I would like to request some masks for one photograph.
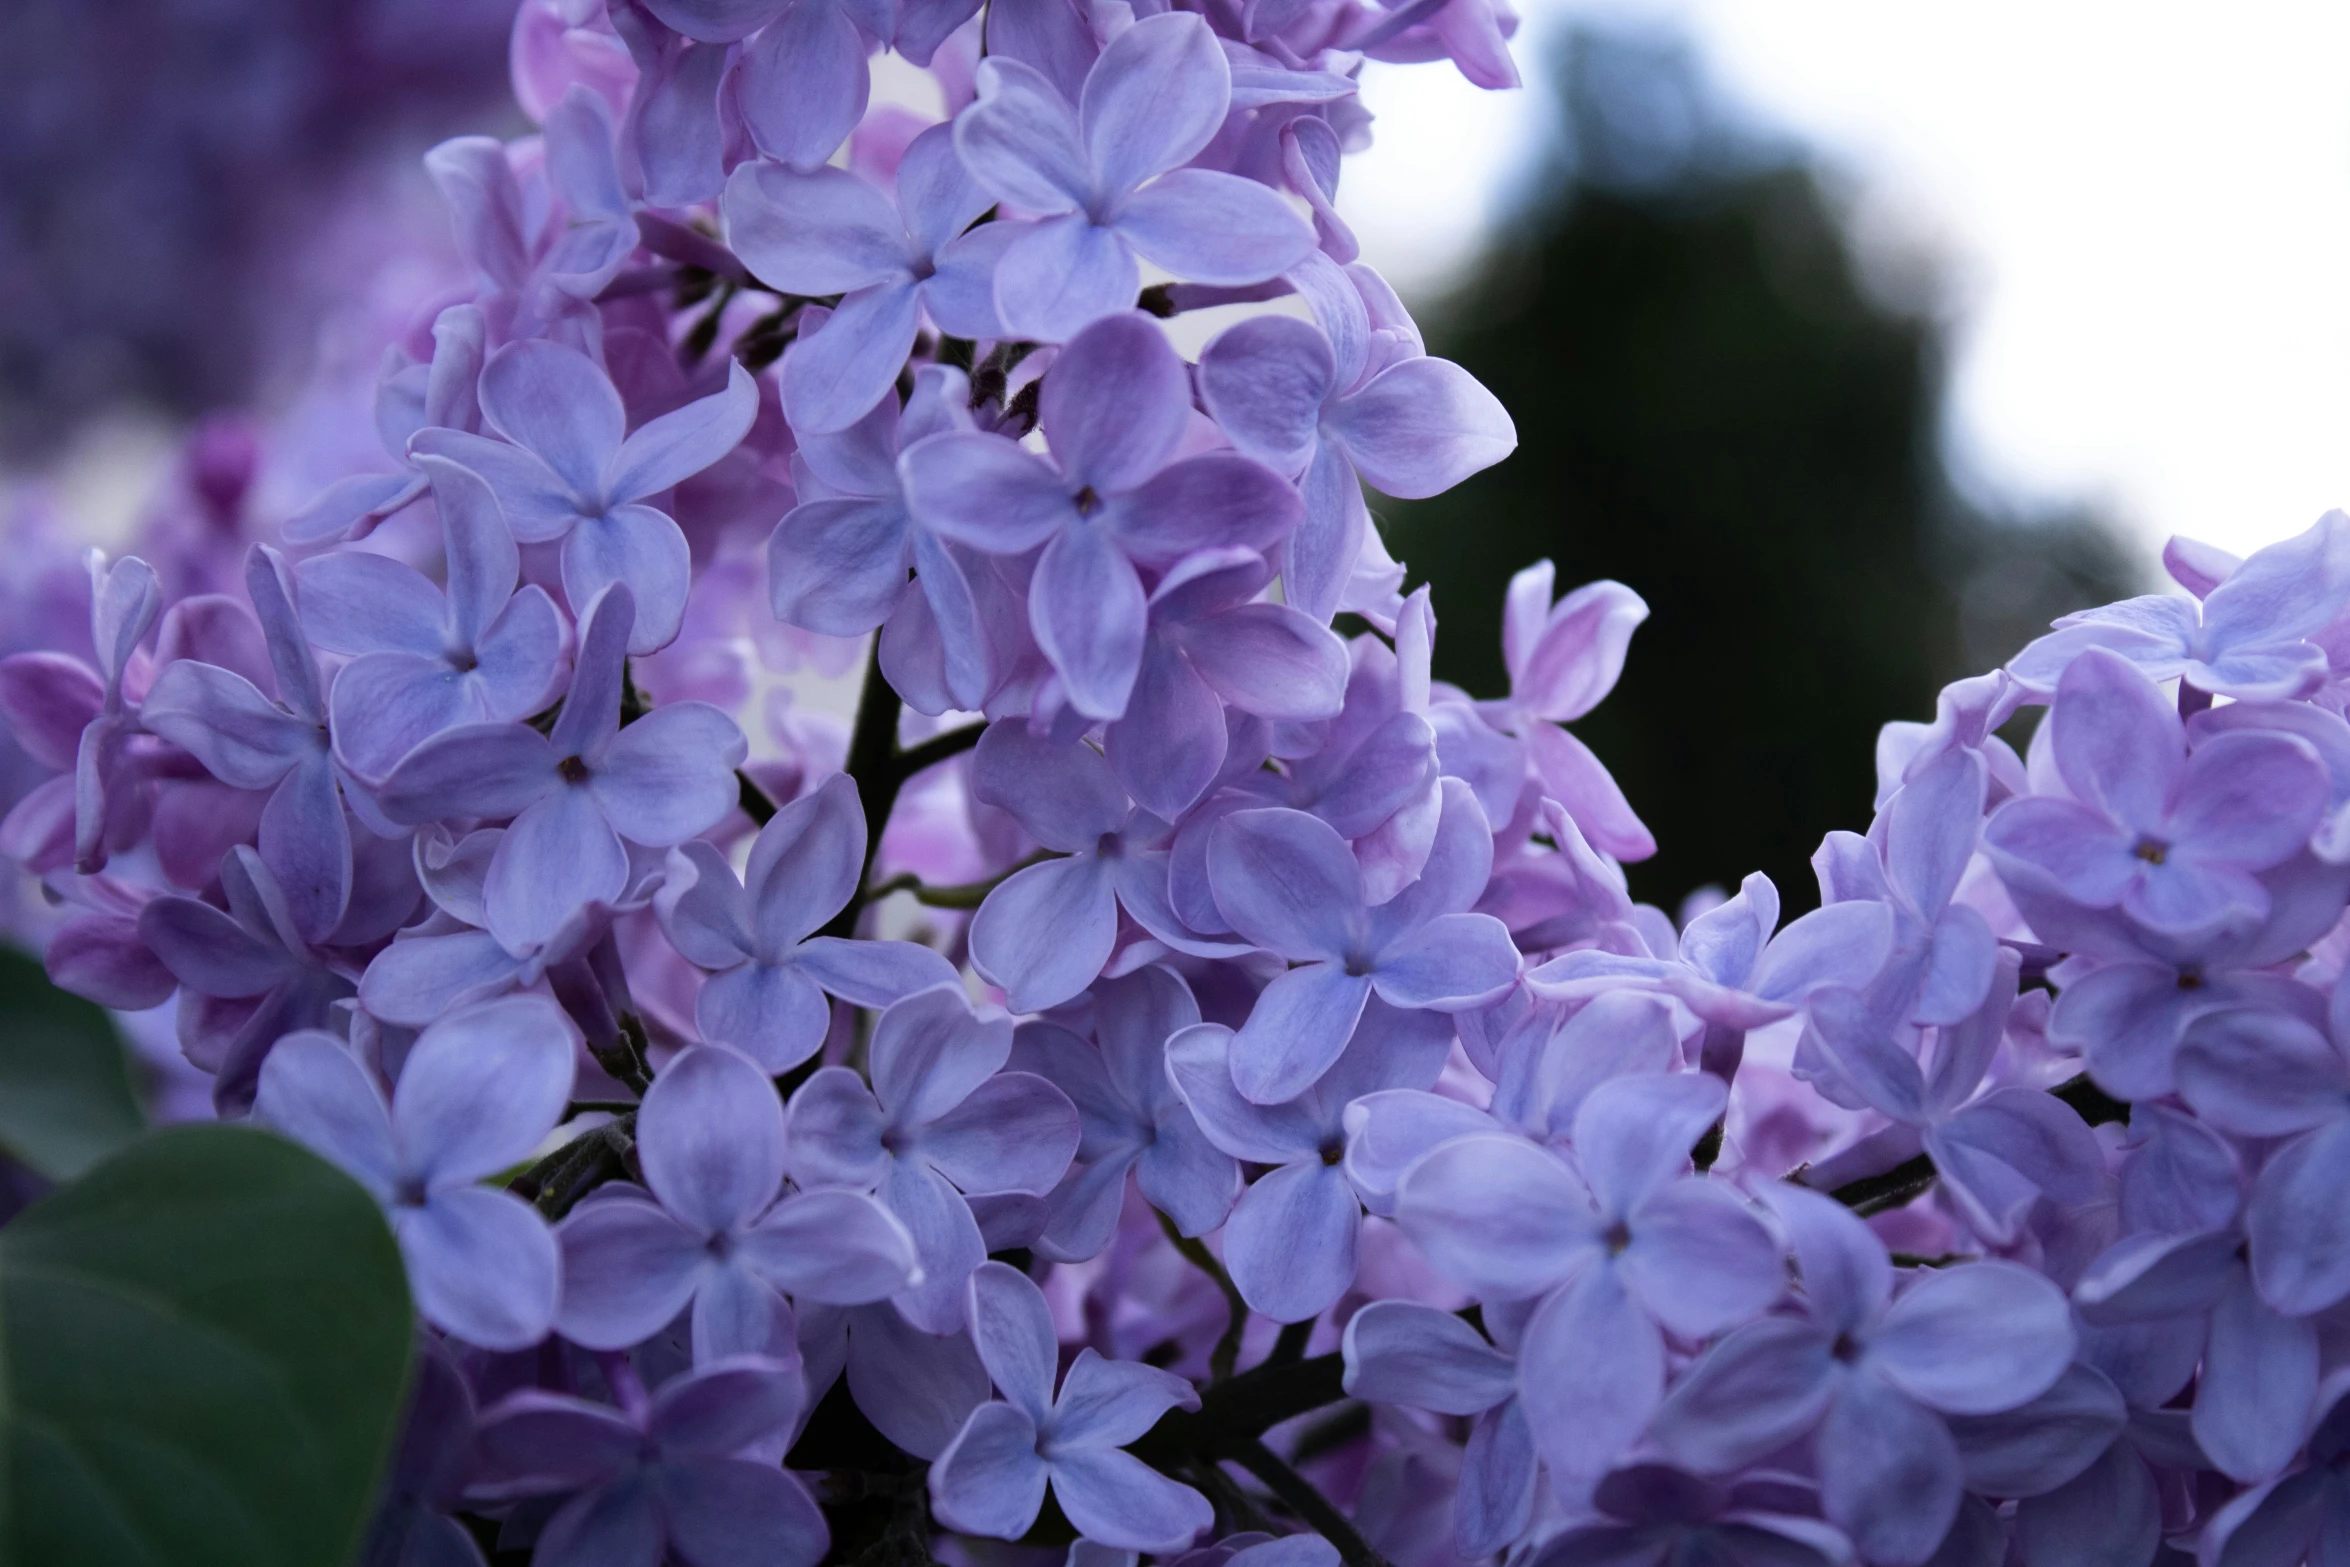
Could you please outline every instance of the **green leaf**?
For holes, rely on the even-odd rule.
[[[411,1355],[412,1314],[397,1247],[374,1200],[339,1171],[295,1145],[254,1129],[202,1124],[160,1131],[36,1204],[0,1232],[0,1567],[344,1567],[353,1557],[392,1439]]]
[[[104,1009],[52,986],[36,959],[0,946],[0,1150],[52,1180],[70,1180],[135,1139],[144,1128],[144,1119],[122,1040]]]

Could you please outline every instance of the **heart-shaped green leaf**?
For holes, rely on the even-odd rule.
[[[294,1145],[257,1130],[210,1125],[175,1128],[149,1137],[22,1213],[0,1235],[0,1564],[74,1567],[342,1567],[352,1559],[392,1437],[411,1355],[412,1313],[396,1245],[373,1199],[337,1170]]]
[[[144,1119],[122,1040],[104,1009],[52,986],[37,961],[16,950],[0,946],[0,1150],[52,1180],[70,1180],[139,1136]]]

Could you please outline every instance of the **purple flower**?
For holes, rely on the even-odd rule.
[[[2215,1512],[2204,1533],[2204,1559],[2226,1567],[2281,1567],[2302,1561],[2321,1561],[2350,1526],[2350,1419],[2337,1381],[2328,1383],[2332,1400],[2309,1439],[2305,1462],[2288,1475],[2251,1488]]]
[[[1324,622],[1340,608],[1371,529],[1358,480],[1399,498],[1434,496],[1507,456],[1517,443],[1514,426],[1497,400],[1458,365],[1417,353],[1396,355],[1393,342],[1374,342],[1368,313],[1351,273],[1322,258],[1292,275],[1318,315],[1320,327],[1286,316],[1257,316],[1219,335],[1201,355],[1200,386],[1205,405],[1239,448],[1300,479],[1306,515],[1290,545],[1285,601]]]
[[[1066,688],[1067,702],[1089,718],[1115,718],[1124,711],[1141,665],[1148,615],[1140,567],[1160,571],[1196,550],[1218,547],[1266,548],[1289,531],[1300,512],[1296,495],[1274,472],[1232,451],[1175,459],[1192,412],[1185,366],[1150,318],[1128,312],[1099,320],[1071,340],[1043,381],[1038,419],[1055,458],[1050,463],[1003,436],[976,432],[937,434],[907,449],[899,464],[914,517],[942,537],[991,554],[1016,555],[1043,547],[1029,587],[1030,627]]]
[[[306,941],[323,940],[340,923],[352,891],[352,843],[329,741],[328,717],[316,663],[296,615],[290,569],[274,550],[256,545],[246,562],[246,585],[264,632],[280,700],[272,701],[240,673],[192,660],[173,661],[158,675],[140,714],[146,727],[195,756],[213,777],[236,788],[272,791],[260,819],[259,846],[277,878],[297,930]]]
[[[2350,516],[2334,510],[2297,537],[2257,552],[2205,596],[2200,610],[2189,600],[2167,595],[2145,596],[2070,615],[2009,662],[2009,673],[2040,693],[2056,689],[2081,654],[2092,648],[2109,650],[2155,681],[2179,677],[2199,691],[2236,698],[2300,697],[2322,685],[2328,673],[2326,653],[2310,639],[2350,607]]]
[[[475,1441],[480,1467],[473,1491],[490,1498],[575,1493],[548,1520],[533,1551],[534,1567],[642,1567],[673,1558],[703,1567],[815,1567],[830,1545],[824,1516],[798,1480],[776,1464],[746,1454],[794,1427],[805,1401],[797,1371],[748,1355],[721,1360],[670,1379],[646,1398],[623,1362],[606,1361],[607,1374],[620,1384],[621,1409],[562,1394],[530,1390],[514,1393],[483,1413]]]
[[[565,1292],[554,1324],[564,1337],[593,1349],[622,1350],[652,1337],[691,1303],[694,1356],[698,1364],[731,1355],[769,1353],[791,1342],[791,1318],[782,1295],[835,1304],[860,1304],[892,1295],[918,1277],[912,1238],[888,1212],[867,1196],[837,1189],[779,1197],[786,1163],[784,1108],[761,1069],[721,1046],[695,1046],[678,1055],[658,1075],[638,1114],[636,1147],[651,1197],[625,1187],[604,1189],[565,1220],[557,1232],[564,1259]]]
[[[1060,1181],[1078,1147],[1078,1118],[1066,1096],[1040,1077],[1002,1070],[1012,1046],[1012,1025],[1004,1014],[976,1015],[958,986],[948,985],[909,996],[885,1010],[875,1028],[870,1051],[872,1087],[844,1067],[822,1067],[793,1096],[788,1112],[789,1171],[802,1188],[838,1187],[875,1193],[912,1235],[922,1279],[893,1297],[910,1322],[934,1334],[963,1326],[965,1280],[986,1259],[986,1245],[966,1198],[1003,1193],[1047,1194]]]
[[[824,164],[865,115],[870,89],[868,38],[888,42],[894,29],[893,7],[846,0],[649,0],[646,9],[687,38],[721,44],[746,39],[735,68],[735,98],[744,123],[761,151],[789,165],[810,170]]]
[[[917,991],[955,982],[955,968],[931,949],[903,941],[861,941],[812,935],[847,903],[864,871],[867,829],[854,782],[836,773],[814,791],[780,810],[754,840],[742,883],[717,848],[699,840],[672,851],[667,878],[656,900],[664,933],[686,959],[711,972],[695,1000],[696,1022],[705,1040],[738,1048],[771,1075],[784,1072],[817,1052],[831,1023],[828,992],[861,1007],[883,1008]]]
[[[1870,1562],[1918,1567],[1939,1547],[1958,1509],[1963,1484],[1959,1453],[1941,1414],[1984,1415],[2017,1407],[2053,1386],[2073,1356],[2074,1333],[2062,1294],[2044,1278],[2010,1262],[1981,1261],[1925,1274],[1894,1300],[1892,1271],[1881,1244],[1850,1211],[1824,1197],[1777,1185],[1767,1193],[1790,1237],[1805,1290],[1807,1315],[1766,1317],[1730,1332],[1698,1362],[1659,1409],[1650,1434],[1667,1454],[1700,1474],[1730,1474],[1815,1429],[1824,1511]]]
[[[1529,1567],[1571,1567],[1590,1562],[1703,1562],[1721,1567],[1835,1567],[1852,1559],[1851,1546],[1842,1532],[1812,1515],[1818,1503],[1805,1486],[1776,1475],[1758,1475],[1748,1481],[1715,1481],[1655,1463],[1631,1465],[1611,1472],[1595,1488],[1591,1501],[1599,1518],[1570,1527],[1528,1558]]]
[[[347,969],[321,955],[305,938],[265,857],[242,844],[225,856],[219,872],[226,909],[176,894],[153,898],[138,912],[138,936],[181,984],[181,1047],[194,1064],[215,1074],[213,1100],[218,1111],[236,1115],[251,1107],[263,1060],[282,1035],[327,1025],[336,1004],[354,992]]]
[[[882,624],[905,599],[910,568],[938,635],[949,694],[960,708],[978,710],[990,686],[989,644],[971,582],[953,547],[915,519],[907,506],[897,464],[898,452],[933,434],[972,430],[967,377],[950,367],[922,366],[902,414],[895,395],[885,395],[867,414],[839,434],[802,434],[796,455],[795,487],[800,503],[779,522],[769,544],[768,567],[774,614],[785,623],[834,636],[859,636]]]
[[[970,1276],[969,1309],[973,1340],[1004,1402],[981,1404],[929,1472],[932,1505],[940,1520],[963,1532],[1016,1540],[1034,1523],[1049,1485],[1068,1520],[1086,1540],[1115,1549],[1158,1552],[1179,1551],[1213,1523],[1213,1509],[1199,1493],[1162,1476],[1121,1448],[1142,1436],[1171,1408],[1198,1409],[1199,1396],[1182,1377],[1141,1363],[1103,1359],[1090,1348],[1080,1350],[1055,1391],[1058,1346],[1049,1309],[1038,1286],[1006,1264],[989,1262]]]
[[[556,1310],[560,1261],[554,1240],[536,1214],[516,1196],[480,1183],[526,1158],[560,1119],[573,1084],[576,1035],[557,1007],[540,997],[513,997],[451,1014],[427,1029],[410,1048],[388,1106],[372,1077],[339,1039],[312,1030],[281,1040],[261,1068],[257,1114],[264,1122],[343,1167],[386,1207],[421,1313],[436,1326],[485,1349],[525,1349],[545,1337]]]
[[[322,555],[295,568],[303,624],[313,646],[352,657],[335,679],[329,709],[336,746],[343,761],[363,778],[380,778],[417,743],[457,724],[518,721],[544,708],[560,677],[564,625],[550,597],[535,584],[516,590],[521,559],[492,494],[482,479],[443,458],[418,457],[419,476],[430,481],[446,540],[447,590],[386,556],[350,551]]]
[[[456,430],[421,431],[412,443],[413,453],[444,457],[479,474],[495,493],[515,538],[527,544],[561,540],[564,589],[573,607],[585,606],[611,584],[626,582],[643,605],[627,647],[633,654],[655,651],[674,639],[682,622],[693,567],[687,540],[670,516],[647,502],[716,462],[740,442],[757,412],[757,392],[749,374],[730,361],[727,387],[626,432],[622,401],[603,370],[581,351],[547,339],[509,343],[489,357],[480,377],[481,410],[505,442]]]
[[[1016,1032],[1011,1062],[1061,1087],[1076,1106],[1080,1128],[1078,1163],[1052,1194],[1054,1217],[1038,1243],[1038,1251],[1054,1260],[1081,1261],[1097,1255],[1110,1243],[1120,1216],[1130,1170],[1142,1195],[1186,1236],[1201,1235],[1223,1223],[1242,1187],[1237,1166],[1198,1125],[1167,1071],[1167,1041],[1200,1022],[1198,1007],[1183,979],[1168,967],[1152,965],[1120,978],[1098,980],[1092,989],[1096,1046],[1052,1021],[1025,1023]]]
[[[977,74],[978,102],[955,119],[954,145],[972,176],[996,198],[1043,217],[1004,249],[995,273],[996,311],[1010,335],[1048,342],[1066,342],[1093,320],[1133,308],[1139,282],[1137,255],[1197,283],[1230,285],[1254,283],[1282,274],[1313,251],[1315,233],[1273,190],[1233,175],[1181,167],[1204,149],[1224,124],[1231,93],[1231,68],[1205,19],[1178,12],[1144,18],[1111,40],[1086,76],[1075,113],[1047,75],[1015,59],[991,55]]]
[[[1273,1167],[1248,1185],[1225,1223],[1223,1257],[1231,1278],[1251,1308],[1282,1322],[1307,1321],[1332,1307],[1355,1280],[1362,1206],[1344,1165],[1347,1106],[1363,1095],[1385,1090],[1425,1090],[1435,1082],[1453,1039],[1449,1021],[1439,1015],[1402,1011],[1372,999],[1346,1050],[1317,1081],[1286,1103],[1259,1106],[1242,1097],[1233,1087],[1234,1034],[1218,1024],[1186,1028],[1165,1043],[1166,1072],[1209,1141],[1234,1159]]]
[[[1440,1272],[1487,1299],[1543,1298],[1525,1326],[1518,1367],[1537,1447],[1556,1475],[1586,1481],[1608,1469],[1657,1407],[1665,1386],[1665,1332],[1700,1339],[1752,1318],[1784,1288],[1779,1250],[1756,1217],[1724,1187],[1701,1177],[1680,1175],[1699,1136],[1721,1113],[1727,1096],[1719,1080],[1704,1074],[1619,1077],[1592,1090],[1573,1117],[1573,1147],[1580,1175],[1554,1151],[1514,1137],[1476,1134],[1442,1144],[1407,1170],[1396,1193],[1397,1220]]]
[[[1227,712],[1244,713],[1267,721],[1303,723],[1335,718],[1342,709],[1350,670],[1345,645],[1324,626],[1297,610],[1257,598],[1274,573],[1262,557],[1249,549],[1203,550],[1170,568],[1149,595],[1148,626],[1137,680],[1122,716],[1105,730],[1105,750],[1113,769],[1137,801],[1166,820],[1177,820],[1217,780],[1227,761]]]
[[[1520,1397],[1515,1352],[1527,1312],[1510,1303],[1493,1303],[1481,1315],[1495,1342],[1489,1342],[1461,1316],[1405,1300],[1373,1301],[1349,1319],[1342,1343],[1347,1393],[1370,1402],[1400,1405],[1474,1420],[1462,1459],[1460,1485],[1453,1506],[1455,1543],[1461,1557],[1474,1561],[1506,1549],[1525,1533],[1535,1508],[1539,1467],[1525,1405]]]
[[[1297,965],[1275,978],[1258,999],[1232,1045],[1232,1078],[1243,1096],[1257,1104],[1279,1104],[1295,1097],[1338,1061],[1373,993],[1397,1008],[1457,1011],[1495,999],[1515,982],[1519,959],[1500,920],[1467,911],[1482,890],[1491,866],[1491,839],[1481,810],[1466,785],[1447,778],[1436,840],[1419,879],[1382,905],[1367,907],[1356,857],[1333,827],[1303,812],[1276,808],[1237,812],[1218,825],[1208,859],[1218,907],[1243,937]]]
[[[421,1336],[400,1440],[384,1482],[384,1492],[358,1556],[358,1567],[482,1567],[482,1558],[467,1529],[449,1515],[460,1503],[475,1419],[472,1391],[444,1347],[429,1336]]]
[[[2042,795],[2010,800],[1986,823],[1984,838],[2006,877],[2041,877],[2068,899],[2090,908],[2116,908],[2157,932],[2187,934],[2235,917],[2258,921],[2270,911],[2270,893],[2255,876],[2303,850],[2331,793],[2323,767],[2307,742],[2289,734],[2239,730],[2216,734],[2189,753],[2180,721],[2146,675],[2115,653],[2092,647],[2065,669],[2050,717],[2055,762],[2074,799]]]
[[[897,169],[895,203],[845,169],[818,167],[803,172],[772,163],[744,164],[730,177],[724,205],[729,241],[742,262],[762,281],[791,295],[844,296],[820,328],[796,340],[783,359],[780,384],[785,415],[800,437],[846,430],[883,400],[905,364],[925,315],[945,335],[970,339],[1001,337],[991,291],[994,262],[1016,233],[1013,225],[989,225],[964,233],[993,203],[955,156],[952,127],[941,124],[914,138]]]
[[[1005,991],[1009,1005],[1020,1012],[1043,1011],[1079,995],[1102,973],[1116,945],[1120,907],[1154,933],[1181,939],[1180,928],[1166,908],[1167,856],[1157,848],[1166,826],[1133,806],[1099,753],[1081,742],[1059,744],[1037,738],[1017,719],[993,724],[975,748],[970,785],[976,798],[1007,811],[1038,843],[1062,856],[1017,871],[990,892],[973,918],[969,937],[974,968]]]
[[[614,583],[587,608],[572,686],[549,735],[519,723],[462,725],[435,736],[407,753],[379,792],[384,811],[397,822],[424,823],[459,816],[512,820],[488,864],[484,893],[486,928],[511,953],[541,945],[586,905],[618,902],[631,880],[624,840],[651,848],[676,845],[716,824],[740,799],[734,771],[747,752],[734,721],[704,703],[665,704],[623,728],[619,724],[625,657],[634,617],[634,596],[626,583]]]
[[[377,382],[374,412],[378,438],[402,468],[390,474],[362,473],[339,479],[286,521],[283,531],[288,542],[299,545],[365,537],[377,524],[425,495],[429,477],[409,456],[409,442],[421,429],[448,428],[472,432],[479,427],[477,383],[486,349],[487,323],[479,306],[459,303],[443,310],[433,323],[434,353],[427,363],[415,363],[393,349]]]

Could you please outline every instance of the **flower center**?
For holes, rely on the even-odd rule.
[[[558,772],[563,781],[570,784],[580,784],[586,782],[589,776],[588,765],[578,755],[564,757],[558,764]]]
[[[2132,851],[2135,857],[2151,865],[2159,866],[2165,863],[2168,845],[2154,838],[2141,838]]]
[[[1100,510],[1102,505],[1101,499],[1092,486],[1088,485],[1081,488],[1072,500],[1080,516],[1090,517]]]

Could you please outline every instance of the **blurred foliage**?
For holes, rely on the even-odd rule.
[[[36,958],[0,945],[0,1150],[45,1178],[63,1181],[77,1176],[139,1135],[146,1124],[125,1045],[106,1010],[51,985]]]
[[[1581,31],[1555,61],[1560,135],[1512,227],[1457,296],[1426,312],[1431,351],[1463,362],[1512,410],[1522,444],[1510,460],[1433,501],[1379,507],[1391,548],[1435,584],[1438,674],[1486,697],[1505,687],[1498,632],[1503,588],[1516,568],[1548,555],[1564,587],[1608,576],[1632,585],[1651,605],[1620,686],[1577,730],[1609,765],[1662,845],[1655,859],[1629,868],[1636,895],[1669,907],[1696,886],[1766,870],[1793,914],[1817,901],[1807,857],[1830,828],[1865,829],[1871,812],[1874,734],[1886,719],[1929,717],[1942,682],[1999,663],[2057,614],[2135,591],[2137,571],[2110,533],[2086,516],[1991,517],[1966,504],[1943,469],[1937,443],[1944,328],[1928,310],[1872,292],[1836,204],[1800,150],[1772,144],[1734,122],[1675,40]]]

